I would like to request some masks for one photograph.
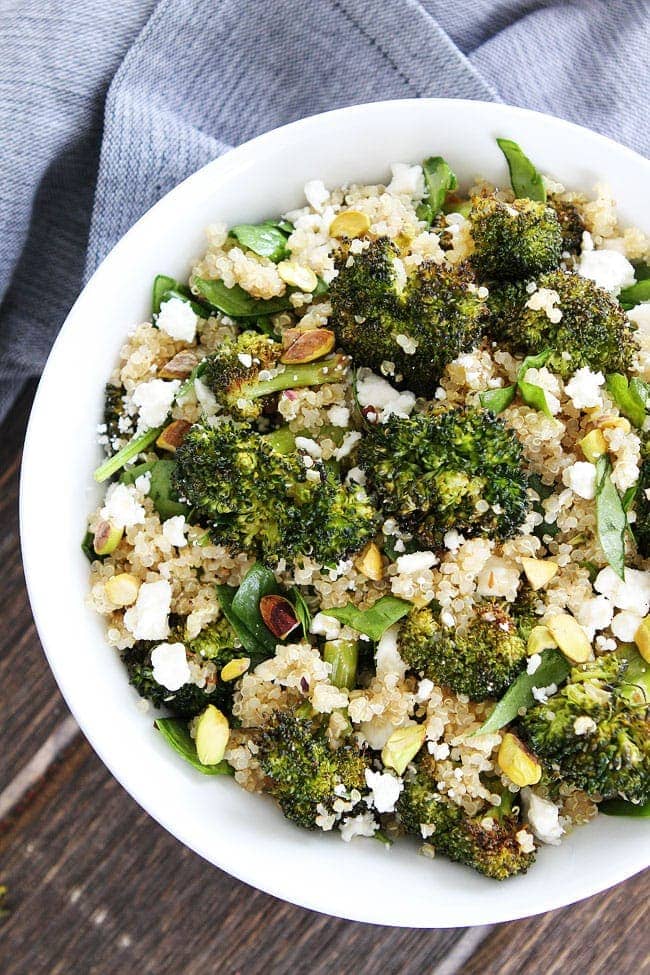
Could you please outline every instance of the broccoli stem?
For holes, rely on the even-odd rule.
[[[96,469],[93,475],[96,482],[101,483],[109,478],[155,441],[164,428],[160,426],[149,430],[134,438],[120,450]]]
[[[349,640],[334,640],[325,643],[323,653],[324,660],[332,665],[331,683],[338,688],[351,690],[355,687],[358,658],[358,642]]]
[[[328,383],[340,381],[347,361],[340,356],[335,356],[316,363],[299,364],[294,366],[288,365],[283,372],[268,380],[256,382],[249,387],[246,392],[247,398],[256,399],[288,389],[308,387]]]

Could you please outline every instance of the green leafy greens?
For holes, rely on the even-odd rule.
[[[368,636],[374,641],[378,641],[386,630],[392,625],[404,617],[412,609],[412,604],[394,596],[388,595],[380,597],[370,608],[360,611],[354,604],[350,603],[343,607],[321,610],[325,615],[330,616]]]
[[[257,663],[274,654],[278,640],[265,626],[259,608],[259,603],[263,596],[280,593],[272,571],[260,563],[255,563],[248,572],[238,588],[222,585],[216,587],[221,608],[243,646]]]
[[[536,201],[546,203],[547,196],[542,177],[536,168],[517,143],[508,139],[496,139],[497,143],[505,156],[508,165],[513,192],[517,198],[526,198]]]
[[[232,774],[232,770],[225,760],[215,765],[204,765],[199,761],[195,744],[190,734],[187,723],[184,719],[176,718],[159,718],[154,723],[172,749],[202,774],[213,776],[223,774]]]
[[[598,539],[607,561],[621,579],[625,578],[625,540],[628,527],[628,519],[621,499],[611,477],[611,463],[605,454],[596,462],[596,514]]]
[[[650,404],[650,386],[638,377],[634,377],[629,383],[627,378],[618,372],[607,376],[606,387],[621,412],[625,416],[638,428],[642,428],[645,418],[647,409]]]
[[[448,164],[441,156],[425,158],[422,166],[427,194],[417,211],[418,218],[431,224],[438,213],[442,210],[447,194],[457,187],[457,177]]]
[[[261,256],[266,257],[275,262],[282,260],[287,254],[287,240],[293,229],[292,225],[284,221],[268,221],[257,225],[249,224],[241,224],[232,227],[229,232],[230,236],[234,237],[246,248]]]
[[[552,417],[544,389],[538,385],[525,381],[524,377],[529,369],[542,367],[551,355],[551,350],[546,350],[534,356],[527,356],[523,361],[517,375],[516,383],[507,387],[501,387],[484,391],[480,395],[481,405],[492,412],[498,414],[507,408],[513,401],[518,390],[525,404]]]
[[[541,655],[541,663],[533,675],[524,670],[516,679],[496,705],[486,720],[471,737],[497,731],[517,718],[520,709],[529,707],[536,702],[532,692],[533,687],[547,687],[551,684],[560,685],[569,674],[570,664],[560,652],[554,649],[546,649]]]

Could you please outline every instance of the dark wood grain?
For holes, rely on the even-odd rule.
[[[429,932],[376,927],[333,919],[290,906],[244,886],[182,847],[138,808],[108,774],[85,743],[75,747],[0,843],[0,862],[16,905],[0,936],[4,975],[46,972],[50,975],[74,975],[140,973],[200,975],[207,972],[234,973],[274,972],[322,975],[348,971],[360,973],[430,972],[461,933],[452,931]]]
[[[650,875],[647,871],[606,892],[566,908],[538,917],[496,926],[457,975],[519,975],[523,972],[535,973],[542,972],[546,975],[593,975],[610,972],[619,975],[646,975],[650,970],[650,939],[647,922],[647,903],[650,892]]]
[[[2,719],[2,758],[0,762],[0,793],[65,715],[67,710],[44,658],[29,609],[21,563],[18,526],[18,494],[21,447],[34,388],[30,384],[0,431],[0,619],[0,699]]]

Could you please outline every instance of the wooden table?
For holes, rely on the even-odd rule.
[[[33,390],[30,386],[3,427],[0,436],[0,604],[3,610],[0,638],[0,695],[3,731],[0,771],[0,883],[7,884],[9,913],[0,923],[0,972],[4,975],[169,975],[308,973],[315,975],[413,973],[417,975],[508,975],[521,972],[570,975],[607,972],[634,975],[650,972],[645,902],[649,889],[647,873],[577,905],[529,920],[476,929],[427,931],[381,927],[338,920],[297,908],[251,889],[197,858],[153,822],[111,777],[77,729],[60,696],[45,661],[33,625],[23,581],[18,538],[17,492],[21,447]]]

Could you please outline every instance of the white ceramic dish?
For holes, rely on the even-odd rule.
[[[100,456],[94,427],[100,416],[103,385],[128,330],[149,315],[150,283],[157,272],[185,277],[193,257],[201,252],[205,225],[218,218],[231,223],[264,219],[301,204],[303,183],[317,177],[331,186],[350,181],[385,181],[390,161],[418,161],[431,154],[444,154],[464,184],[478,173],[505,183],[508,176],[494,137],[507,136],[520,142],[539,168],[574,188],[591,189],[599,179],[610,183],[624,219],[650,230],[650,162],[613,142],[562,120],[506,106],[455,100],[407,100],[364,105],[312,117],[265,134],[205,166],[162,199],[119,242],[81,293],[58,337],[39,386],[26,439],[21,488],[21,528],[25,569],[33,611],[48,660],[67,702],[93,747],[124,788],[167,830],[206,859],[252,885],[305,907],[360,921],[415,927],[446,927],[506,921],[559,907],[605,889],[650,864],[650,828],[647,822],[603,817],[573,833],[559,848],[544,847],[529,875],[498,884],[446,861],[417,857],[415,843],[402,842],[388,852],[378,843],[360,839],[345,845],[337,835],[312,834],[289,825],[268,799],[247,794],[228,779],[202,777],[175,756],[139,709],[118,657],[104,642],[103,622],[84,605],[89,567],[78,546],[95,499],[91,473]]]

